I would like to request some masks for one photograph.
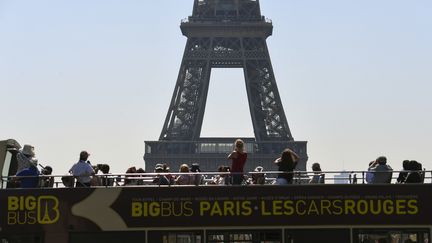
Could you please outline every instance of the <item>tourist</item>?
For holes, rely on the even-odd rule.
[[[178,185],[189,185],[193,184],[193,178],[189,175],[187,174],[190,172],[189,167],[187,164],[182,164],[179,169],[179,172],[184,174],[178,175],[175,179],[175,184]]]
[[[198,185],[202,184],[204,180],[204,176],[200,174],[196,174],[195,176],[194,174],[193,184],[198,186]],[[197,163],[192,163],[191,167],[190,168],[190,172],[196,173],[200,173],[201,172],[200,165]]]
[[[137,180],[131,178],[136,176],[132,174],[138,173],[137,172],[137,170],[135,166],[132,167],[128,168],[125,173],[126,173],[124,181],[124,186],[133,185],[137,185]]]
[[[37,168],[37,161],[33,160],[31,160],[30,166],[20,171],[16,174],[17,178],[16,179],[21,182],[20,183],[20,187],[23,188],[37,188],[39,185],[39,171]]]
[[[254,169],[254,173],[252,173],[252,184],[256,184],[261,185],[265,184],[265,177],[264,172],[263,174],[264,168],[262,166],[258,166]]]
[[[42,169],[41,173],[44,177],[41,177],[40,180],[40,185],[41,187],[52,188],[54,185],[54,177],[50,176],[51,177],[45,177],[51,175],[53,170],[51,166],[46,166]]]
[[[17,164],[18,162],[17,168],[17,172],[19,172],[24,169],[29,168],[31,165],[36,163],[37,165],[37,160],[35,157],[34,147],[30,145],[24,145],[23,149],[17,153]]]
[[[81,151],[80,155],[79,160],[76,164],[73,165],[69,171],[77,180],[76,181],[76,187],[89,187],[91,186],[90,182],[91,182],[92,175],[96,174],[95,173],[90,163],[87,161],[90,154],[86,151]]]
[[[277,158],[274,162],[278,167],[278,171],[282,171],[284,173],[279,173],[275,184],[280,185],[292,184],[293,180],[293,171],[295,168],[299,159],[299,157],[295,152],[290,149],[287,148],[282,152],[281,157]]]
[[[162,174],[158,174],[154,180],[153,179],[153,184],[158,185],[169,185],[171,184],[170,180],[165,176],[167,175]],[[165,173],[166,169],[166,166],[165,169],[163,164],[156,164],[154,172],[157,173]]]
[[[233,172],[233,182],[232,180],[233,185],[241,185],[243,181],[243,172],[244,166],[246,162],[247,156],[247,154],[244,149],[244,143],[241,139],[237,139],[234,144],[234,151],[230,153],[229,157],[227,158],[232,160],[231,171],[232,174]]]
[[[107,164],[103,164],[100,166],[100,170],[103,174],[102,178],[101,179],[101,185],[104,186],[113,186],[114,182],[114,178],[113,178],[109,176],[110,166]]]
[[[397,179],[397,183],[404,183],[408,174],[409,170],[409,165],[410,161],[408,160],[404,160],[402,164],[403,165],[403,169],[399,174],[399,175]]]
[[[375,161],[369,168],[373,175],[371,182],[371,184],[387,183],[391,182],[393,170],[392,169],[388,164],[387,166],[387,158],[384,156],[379,156]]]
[[[322,173],[322,169],[321,171],[320,164],[318,163],[313,163],[312,166],[312,172],[313,170],[314,174],[309,183],[312,184],[324,183],[324,175]]]
[[[410,160],[408,164],[408,168],[410,172],[408,174],[406,178],[405,183],[423,183],[423,179],[422,164],[414,160]]]
[[[371,172],[372,166],[373,164],[374,166],[375,161],[374,159],[374,161],[370,161],[368,165],[368,169],[365,176],[365,179],[368,184],[371,184],[373,180],[374,173]]]
[[[210,183],[210,184],[217,185],[229,185],[230,183],[230,177],[228,173],[230,172],[230,170],[229,166],[221,165],[218,167],[218,171],[220,174],[215,175],[212,179]]]
[[[136,171],[137,174],[139,174],[141,175],[137,175],[137,177],[144,177],[145,170],[142,168],[138,168]],[[144,179],[137,179],[137,185],[144,185]]]

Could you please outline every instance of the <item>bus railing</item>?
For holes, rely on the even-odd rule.
[[[432,171],[423,170],[419,171],[403,171],[381,172],[359,171],[322,171],[318,172],[310,171],[299,171],[289,172],[273,171],[251,172],[238,173],[230,172],[190,172],[186,173],[176,172],[152,173],[132,173],[110,174],[98,174],[91,176],[91,187],[114,187],[137,186],[186,186],[177,182],[176,178],[183,176],[189,177],[189,182],[185,185],[205,186],[232,185],[232,176],[238,174],[242,174],[244,178],[242,185],[275,185],[279,174],[292,174],[293,179],[291,184],[299,185],[316,184],[370,184],[367,180],[367,174],[371,173],[375,175],[382,173],[392,173],[391,180],[388,184],[398,184],[397,179],[400,173],[419,173],[421,180],[419,183],[432,183]],[[74,187],[74,183],[78,178],[68,174],[66,175],[41,175],[37,176],[39,183],[36,187],[47,188]],[[20,188],[19,182],[24,179],[35,178],[36,176],[2,176],[0,182],[0,189],[13,188]],[[160,177],[165,177],[169,183],[160,183]]]

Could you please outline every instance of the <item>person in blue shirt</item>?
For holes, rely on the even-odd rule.
[[[20,181],[20,187],[23,188],[37,188],[39,185],[39,177],[40,173],[36,166],[37,166],[37,161],[33,160],[29,167],[20,171],[15,175],[19,178],[16,179]]]

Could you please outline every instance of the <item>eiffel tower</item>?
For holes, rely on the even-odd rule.
[[[219,165],[230,165],[226,158],[233,147],[233,143],[237,137],[223,137],[204,138],[200,137],[210,78],[212,68],[243,68],[250,111],[255,138],[242,138],[245,142],[248,155],[245,171],[252,171],[256,166],[261,165],[267,170],[277,170],[273,162],[285,148],[292,148],[301,158],[297,166],[297,170],[305,170],[307,158],[306,141],[294,141],[289,128],[277,87],[266,42],[267,37],[271,36],[273,28],[272,22],[261,15],[259,0],[194,0],[193,14],[181,22],[181,30],[183,35],[187,37],[187,41],[175,88],[161,134],[158,141],[146,141],[144,158],[147,171],[151,171],[157,163],[167,163],[176,172],[181,164],[199,163],[203,171],[215,171]],[[231,117],[230,120],[235,121],[235,117]]]

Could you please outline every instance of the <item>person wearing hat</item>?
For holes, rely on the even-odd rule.
[[[17,172],[19,172],[30,167],[31,165],[35,163],[37,164],[37,160],[35,157],[34,147],[30,145],[26,144],[28,145],[24,145],[23,149],[17,154],[17,160],[18,164],[17,168]]]
[[[171,184],[169,179],[164,175],[157,175],[157,177],[153,180],[153,184],[158,185],[169,185]],[[156,164],[154,172],[157,173],[166,173],[166,166],[165,166],[162,164]]]
[[[37,161],[33,160],[32,160],[29,167],[24,169],[20,171],[16,174],[17,178],[16,179],[21,182],[20,183],[20,187],[23,188],[37,188],[39,184],[39,176],[40,172],[37,168]]]
[[[88,158],[90,154],[86,151],[81,151],[79,161],[75,164],[72,167],[69,171],[77,180],[76,183],[76,187],[90,187],[91,185],[91,176],[95,174],[95,172],[92,167],[90,163],[87,162]]]

